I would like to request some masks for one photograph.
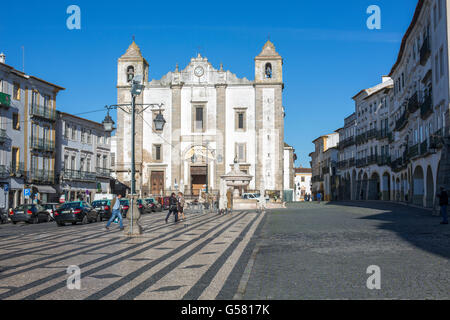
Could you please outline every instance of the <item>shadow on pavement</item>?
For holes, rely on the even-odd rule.
[[[352,202],[327,202],[324,206],[333,206],[356,207],[375,210],[373,214],[368,214],[357,219],[374,220],[384,222],[377,226],[378,229],[391,231],[418,248],[437,255],[450,259],[450,229],[449,225],[440,225],[441,217],[433,216],[429,210],[393,203],[370,201],[372,202],[358,201]]]

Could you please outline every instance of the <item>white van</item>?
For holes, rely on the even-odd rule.
[[[259,201],[261,197],[260,193],[243,193],[242,198],[245,199],[254,199]],[[267,195],[266,197],[266,201],[269,201],[270,199]]]

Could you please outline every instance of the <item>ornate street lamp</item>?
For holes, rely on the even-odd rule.
[[[106,132],[112,132],[114,129],[114,122],[109,114],[109,109],[119,109],[131,115],[131,198],[131,209],[129,214],[130,224],[130,228],[128,232],[129,235],[137,235],[142,233],[141,227],[138,223],[140,216],[136,203],[136,191],[135,186],[136,182],[135,169],[135,117],[136,113],[142,113],[148,108],[158,106],[160,111],[154,121],[156,130],[162,130],[166,121],[161,113],[161,106],[164,104],[136,104],[135,101],[136,97],[140,95],[144,88],[143,75],[135,75],[131,81],[131,86],[130,90],[131,96],[131,104],[121,104],[108,106],[104,107],[108,110],[108,112],[105,118],[102,122],[104,128]],[[133,231],[133,220],[136,219],[137,230]],[[136,110],[136,106],[140,106],[145,107],[140,110]]]
[[[155,126],[155,130],[159,131],[163,130],[164,126],[166,122],[166,121],[163,116],[160,109],[158,116],[157,115],[153,121]]]
[[[104,129],[105,132],[110,133],[114,130],[115,130],[114,125],[115,124],[113,120],[109,114],[109,108],[107,114],[105,118],[102,122]]]

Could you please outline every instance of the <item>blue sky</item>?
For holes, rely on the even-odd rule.
[[[285,128],[285,141],[295,147],[298,158],[296,165],[309,166],[309,154],[313,149],[312,140],[321,135],[329,133],[343,126],[343,119],[354,111],[352,96],[362,89],[376,85],[384,74],[388,74],[397,57],[402,37],[412,18],[418,0],[346,1],[202,1],[146,1],[116,1],[8,1],[2,4],[2,17],[0,21],[0,52],[6,53],[6,63],[22,71],[22,46],[25,46],[25,72],[67,88],[58,95],[57,108],[63,111],[77,113],[102,109],[103,105],[116,103],[116,62],[129,46],[133,34],[150,66],[150,78],[158,79],[169,71],[174,69],[177,61],[182,69],[199,50],[217,69],[220,64],[240,77],[254,78],[254,59],[269,36],[284,59],[284,83],[283,103],[286,109]],[[68,30],[66,26],[67,6],[75,4],[81,8],[81,30]],[[366,8],[371,5],[378,5],[381,9],[382,30],[368,30]],[[105,115],[104,111],[83,115],[95,121],[101,121]]]

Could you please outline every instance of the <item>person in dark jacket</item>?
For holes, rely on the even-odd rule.
[[[447,205],[448,207],[448,194],[444,187],[440,187],[440,193],[436,195],[439,197],[439,202],[441,214],[443,218],[443,222],[442,220],[441,224],[448,224]]]
[[[175,193],[172,193],[169,199],[169,211],[166,217],[165,222],[168,223],[168,220],[171,214],[174,214],[175,218],[175,222],[178,222],[178,211],[177,209],[178,205],[178,201],[176,196]]]

